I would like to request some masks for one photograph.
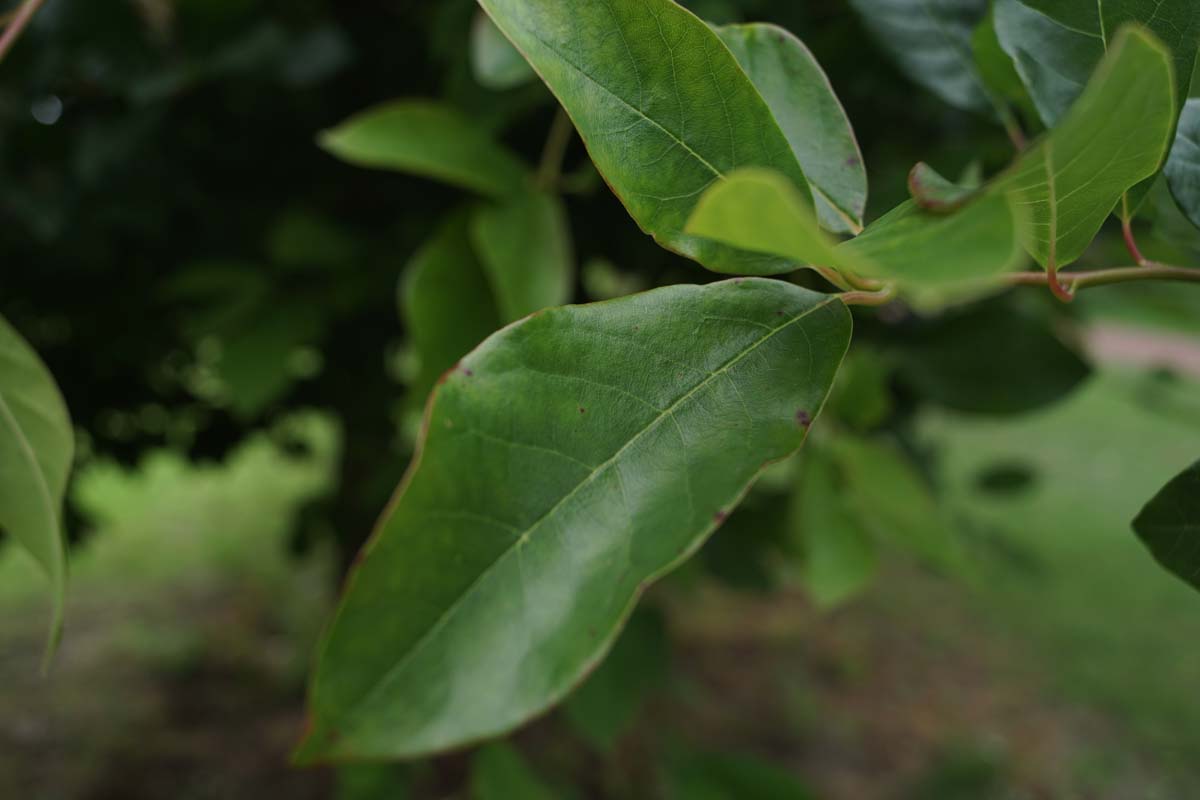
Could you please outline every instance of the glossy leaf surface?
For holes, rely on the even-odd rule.
[[[1200,591],[1200,462],[1197,462],[1168,483],[1142,510],[1133,522],[1133,528],[1161,565]]]
[[[700,286],[674,286],[604,303],[547,310],[498,332],[462,361],[434,393],[415,462],[352,575],[318,663],[310,701],[314,727],[298,756],[301,760],[416,756],[506,732],[561,699],[607,652],[642,588],[694,552],[740,498],[763,465],[796,451],[824,400],[850,338],[850,316],[839,300],[777,281],[747,279]]]
[[[1176,116],[1170,54],[1142,28],[1125,28],[1113,42],[1080,98],[1054,129],[1023,153],[1012,169],[993,184],[993,189],[1014,194],[1030,216],[1025,243],[1027,251],[1043,266],[1052,263],[1062,267],[1077,259],[1091,243],[1096,233],[1128,189],[1157,173],[1169,146]]]
[[[575,123],[596,166],[639,225],[662,245],[694,259],[714,271],[764,275],[790,271],[790,265],[778,259],[742,252],[683,233],[684,225],[703,191],[739,167],[757,166],[775,169],[807,192],[804,174],[767,104],[712,28],[670,0],[587,0],[567,4],[558,0],[480,0],[481,5],[536,69]]]
[[[403,100],[380,105],[360,113],[320,135],[319,142],[324,149],[347,162],[361,166],[407,172],[435,179],[487,195],[502,196],[521,188],[527,180],[527,170],[518,158],[494,141],[474,122],[448,106],[425,100]]]
[[[481,207],[474,216],[471,233],[480,260],[490,280],[503,322],[507,323],[547,307],[565,304],[570,298],[574,275],[572,247],[566,214],[560,199],[546,192],[531,190],[514,194],[505,201]]]
[[[1188,219],[1200,228],[1200,96],[1189,98],[1184,107],[1177,127],[1176,136],[1165,171],[1172,195]]]
[[[54,648],[61,630],[66,578],[66,556],[62,520],[62,504],[74,453],[73,429],[67,409],[52,376],[30,346],[4,319],[0,317],[0,528],[29,553],[46,574],[50,581],[53,607],[49,650]]]
[[[768,104],[792,148],[809,183],[818,217],[823,227],[839,233],[855,233],[862,229],[867,195],[867,177],[862,155],[849,120],[826,75],[808,48],[791,33],[775,25],[763,24],[722,26],[718,33]]]
[[[881,47],[889,52],[908,78],[936,94],[951,105],[970,110],[985,110],[990,104],[987,91],[976,69],[972,48],[972,34],[989,10],[987,0],[850,0]]]

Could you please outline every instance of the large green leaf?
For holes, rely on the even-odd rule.
[[[452,216],[414,256],[406,269],[401,289],[401,309],[411,345],[419,361],[410,389],[416,405],[421,406],[439,377],[501,325],[494,294],[469,241],[467,216],[460,213]]]
[[[67,408],[51,375],[34,351],[4,319],[0,316],[0,529],[13,537],[38,563],[50,580],[53,606],[49,652],[53,651],[61,630],[66,579],[66,556],[61,515],[62,504],[74,453],[73,431]]]
[[[706,192],[687,227],[690,232],[746,249],[784,256],[798,262],[824,266],[861,275],[894,280],[908,287],[926,287],[988,278],[1018,265],[1021,259],[1018,231],[1020,227],[1011,203],[1001,195],[981,198],[955,214],[935,214],[922,210],[910,200],[869,226],[861,235],[839,246],[818,227],[814,212],[797,190],[783,177],[761,170],[741,170]]]
[[[1200,462],[1197,462],[1169,482],[1141,511],[1133,522],[1135,531],[1158,561],[1167,569],[1200,590]]]
[[[595,165],[641,227],[663,245],[720,272],[766,275],[790,271],[787,261],[737,251],[720,244],[684,234],[684,226],[701,193],[739,166],[770,167],[805,189],[805,177],[769,107],[716,33],[691,13],[669,0],[478,0],[529,61],[558,98],[580,132]]]
[[[1030,223],[1026,228],[1025,247],[1043,265],[1065,266],[1081,256],[1126,190],[1156,173],[1167,152],[1174,127],[1175,105],[1170,54],[1153,36],[1137,26],[1127,26],[1109,43],[1111,47],[1080,97],[1052,131],[1021,155],[1014,167],[993,184],[992,190],[1014,194],[1030,215]]]
[[[747,278],[702,286],[675,286],[593,305],[550,309],[497,332],[467,357],[435,390],[414,464],[352,575],[319,659],[310,698],[313,727],[297,756],[302,761],[356,757],[409,757],[441,750],[508,731],[559,700],[604,657],[642,588],[692,554],[739,500],[764,464],[795,452],[821,407],[849,342],[850,316],[841,301],[777,281]]]
[[[911,80],[923,86],[954,106],[971,110],[984,110],[990,107],[988,92],[976,68],[972,45],[972,33],[988,13],[988,0],[851,0],[851,4],[859,13],[868,29]]]
[[[570,299],[574,275],[572,248],[565,210],[559,197],[533,189],[513,195],[505,201],[481,207],[474,217],[471,233],[480,259],[490,279],[503,321],[510,322],[546,307],[564,304]]]
[[[502,196],[522,188],[527,180],[527,170],[518,158],[494,141],[474,122],[448,106],[425,100],[402,100],[379,105],[353,116],[336,127],[321,133],[319,139],[321,146],[335,156],[356,165],[408,172],[436,179],[487,195]]]
[[[819,219],[824,227],[840,233],[856,233],[862,229],[867,193],[867,176],[861,153],[849,120],[826,75],[808,48],[791,33],[775,25],[763,24],[730,25],[719,29],[718,33],[768,104],[791,146],[808,180]]]
[[[1165,171],[1172,195],[1189,220],[1200,228],[1200,96],[1189,98],[1184,106],[1178,125],[1175,139]]]

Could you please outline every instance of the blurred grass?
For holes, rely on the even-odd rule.
[[[951,505],[973,533],[978,557],[974,585],[966,601],[978,608],[980,626],[995,628],[1035,649],[1054,693],[1064,699],[1100,708],[1145,742],[1164,760],[1194,772],[1200,756],[1200,703],[1194,702],[1200,679],[1200,596],[1157,565],[1133,534],[1129,524],[1140,508],[1163,484],[1200,455],[1200,419],[1195,402],[1200,383],[1136,373],[1104,371],[1064,403],[1028,416],[999,422],[944,413],[928,413],[920,425],[921,435],[940,449],[939,473]],[[999,468],[1031,476],[1030,484],[1005,490],[988,487],[983,477]]]

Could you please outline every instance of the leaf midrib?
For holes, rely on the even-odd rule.
[[[676,410],[693,396],[777,334],[785,329],[835,302],[838,298],[830,297],[774,328],[721,365],[669,406],[661,411],[612,455],[585,476],[553,506],[534,521],[478,575],[414,643],[395,665],[389,668],[383,677],[358,700],[346,705],[351,709],[345,716],[347,720],[355,718],[366,705],[393,680],[396,675],[410,662],[451,618],[493,570],[527,541],[530,535],[589,483],[615,463],[631,447],[645,435],[674,414]]]

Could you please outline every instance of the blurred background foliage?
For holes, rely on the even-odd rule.
[[[301,730],[303,675],[341,574],[406,468],[422,393],[400,292],[409,260],[463,201],[462,193],[417,177],[353,168],[317,149],[316,135],[366,107],[393,98],[434,98],[453,106],[534,165],[556,114],[549,92],[520,73],[480,83],[469,50],[482,37],[473,0],[341,2],[314,0],[49,0],[0,70],[0,313],[28,338],[58,378],[78,429],[80,457],[67,508],[73,548],[68,630],[54,675],[36,679],[41,623],[37,577],[19,552],[0,543],[0,796],[40,798],[411,797],[1186,797],[1200,790],[1200,708],[1190,701],[1200,675],[1200,600],[1157,569],[1128,532],[1128,521],[1156,488],[1194,459],[1200,435],[1200,293],[1153,285],[1096,290],[1067,308],[1030,289],[926,314],[894,306],[859,316],[855,349],[801,462],[774,469],[697,558],[652,595],[602,669],[559,711],[505,743],[416,765],[289,771],[285,755]],[[986,115],[957,110],[904,79],[845,2],[698,0],[689,4],[709,21],[772,20],[799,34],[826,69],[856,129],[871,178],[870,217],[904,200],[907,169],[923,159],[946,175],[999,170],[1012,156],[1007,134]],[[571,295],[579,302],[716,277],[662,250],[641,233],[588,165],[577,139],[565,154],[566,206],[579,274]],[[1142,249],[1197,264],[1198,238],[1157,191],[1148,202]],[[1087,258],[1097,265],[1124,263],[1119,237],[1109,230]]]

